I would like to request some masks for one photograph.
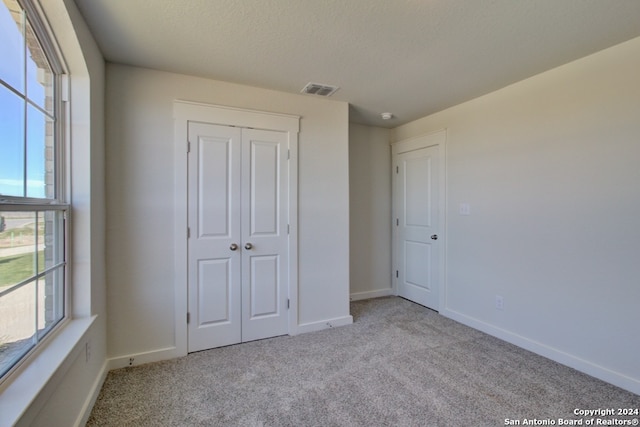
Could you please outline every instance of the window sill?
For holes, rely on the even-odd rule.
[[[75,359],[69,356],[80,350],[80,345],[83,341],[84,336],[94,322],[96,316],[85,318],[73,319],[59,329],[30,360],[25,361],[26,365],[14,374],[15,378],[8,378],[8,384],[3,384],[0,388],[0,425],[13,425],[17,423],[48,385],[55,378],[62,378]]]

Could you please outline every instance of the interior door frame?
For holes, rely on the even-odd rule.
[[[392,265],[391,286],[393,295],[398,295],[398,284],[396,273],[398,266],[397,252],[398,236],[397,224],[399,199],[396,188],[398,177],[396,170],[398,155],[404,153],[434,146],[438,146],[438,177],[439,183],[438,210],[440,230],[438,236],[441,243],[438,247],[439,253],[439,271],[438,280],[439,290],[437,311],[442,311],[446,306],[446,244],[447,240],[446,225],[446,205],[447,201],[446,188],[446,151],[447,129],[440,130],[391,143],[392,179]]]
[[[187,323],[188,303],[188,242],[187,238],[188,216],[188,122],[199,122],[227,126],[260,129],[287,133],[289,145],[289,187],[288,191],[289,249],[288,275],[289,283],[288,296],[290,303],[288,314],[289,335],[297,334],[298,303],[298,139],[300,116],[244,109],[175,99],[173,106],[174,130],[174,234],[174,298],[175,352],[179,355],[186,355],[188,351],[188,327]]]

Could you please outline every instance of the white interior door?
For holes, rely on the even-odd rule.
[[[190,148],[188,156],[188,219],[189,232],[188,247],[188,351],[190,352],[283,334],[287,333],[288,255],[287,216],[287,133],[255,130],[190,122],[188,128]]]
[[[396,168],[395,190],[396,234],[396,279],[398,295],[435,310],[439,310],[439,288],[440,246],[441,240],[439,210],[439,145],[399,153],[395,156]]]

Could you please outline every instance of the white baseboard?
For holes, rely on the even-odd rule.
[[[85,426],[101,390],[109,370],[108,369],[108,361],[105,359],[99,374],[93,384],[84,403],[76,421],[74,424],[75,427],[80,427]]]
[[[175,347],[170,347],[162,349],[128,355],[113,357],[108,360],[108,370],[118,369],[130,366],[134,366],[154,362],[185,356],[187,354],[181,352]]]
[[[186,356],[186,352],[182,352],[176,347],[167,347],[167,348],[128,355],[116,356],[107,360],[105,376],[111,370],[165,360],[179,357]],[[353,317],[351,315],[343,317],[328,319],[316,322],[312,322],[298,325],[295,331],[291,331],[290,335],[294,335],[348,325],[353,323]]]
[[[295,334],[299,334],[318,331],[335,327],[343,326],[348,325],[353,323],[353,318],[350,314],[349,316],[347,316],[314,322],[299,324]]]
[[[557,362],[636,394],[640,394],[640,380],[622,374],[546,345],[471,317],[449,309],[441,310],[440,314],[473,328],[552,360]]]
[[[389,296],[394,295],[392,288],[383,289],[370,291],[351,293],[350,296],[350,300],[355,301],[368,299]]]

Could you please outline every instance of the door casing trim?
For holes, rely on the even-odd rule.
[[[289,283],[288,296],[290,303],[288,314],[289,335],[298,334],[298,158],[298,139],[300,116],[245,109],[175,99],[173,106],[174,130],[174,260],[174,331],[175,357],[184,356],[188,351],[188,332],[187,327],[188,297],[188,245],[187,238],[188,216],[188,163],[187,159],[188,139],[188,122],[196,122],[287,132],[289,141],[289,191],[288,195],[289,239],[289,263],[288,267]]]

